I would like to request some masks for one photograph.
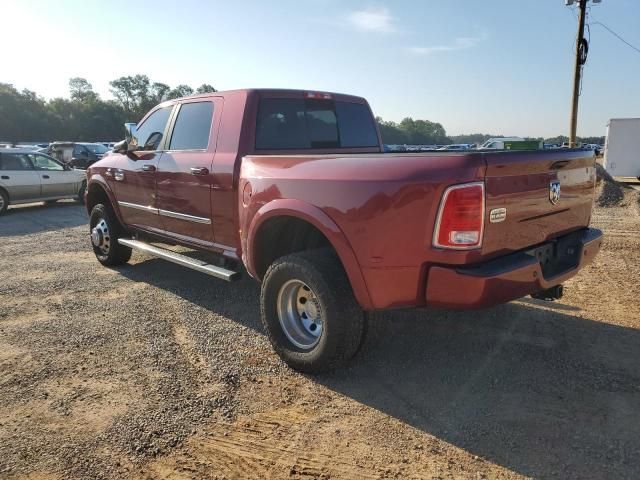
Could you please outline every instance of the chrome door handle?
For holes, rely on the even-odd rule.
[[[190,170],[191,174],[200,176],[207,175],[209,174],[209,170],[207,168],[203,167],[191,167]]]
[[[142,166],[142,171],[149,172],[154,172],[156,171],[156,167],[155,166],[150,164],[147,164]]]

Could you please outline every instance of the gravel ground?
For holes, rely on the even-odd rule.
[[[376,316],[374,334],[350,368],[332,374],[309,378],[287,369],[272,352],[259,323],[258,285],[248,278],[230,285],[135,252],[129,266],[115,269],[100,267],[89,248],[85,212],[71,201],[51,207],[30,206],[11,209],[0,221],[0,478],[58,479],[143,478],[189,479],[256,478],[640,478],[640,315],[638,311],[640,255],[638,192],[605,183],[592,223],[607,233],[606,245],[595,263],[566,285],[566,297],[553,304],[527,299],[475,313],[435,311],[393,311]]]

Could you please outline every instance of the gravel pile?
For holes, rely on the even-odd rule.
[[[640,196],[631,188],[624,184],[617,181],[612,177],[608,173],[600,164],[596,164],[597,180],[598,184],[598,188],[596,203],[598,207],[613,207],[620,206],[624,207],[635,201],[640,201]]]

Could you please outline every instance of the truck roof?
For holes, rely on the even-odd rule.
[[[229,95],[246,94],[246,95],[257,94],[263,96],[301,96],[308,93],[327,95],[334,99],[347,100],[354,101],[358,103],[365,103],[366,99],[362,97],[347,94],[310,89],[306,90],[300,89],[287,89],[265,88],[248,88],[244,89],[239,89],[213,92],[194,95],[173,99],[163,103],[169,103],[185,99],[206,98],[215,96],[222,97]]]

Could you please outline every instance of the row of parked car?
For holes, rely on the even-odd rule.
[[[435,151],[455,151],[478,150],[521,150],[552,149],[569,148],[569,143],[557,144],[548,144],[535,140],[529,140],[519,137],[498,137],[489,139],[479,146],[475,143],[469,144],[427,145],[409,145],[385,144],[385,151],[390,152],[412,152]],[[578,148],[592,150],[599,156],[604,149],[604,146],[595,144],[579,144]]]
[[[113,147],[113,143],[65,142],[53,142],[22,145],[0,144],[0,215],[6,212],[9,205],[13,205],[43,201],[48,203],[63,199],[74,199],[83,202],[86,185],[86,168],[100,159]]]
[[[46,154],[55,158],[61,162],[74,168],[86,169],[86,168],[100,159],[113,147],[114,143],[108,142],[62,142],[58,141],[50,143],[24,144],[15,145],[7,144],[0,144],[0,147],[10,148],[16,148]]]

